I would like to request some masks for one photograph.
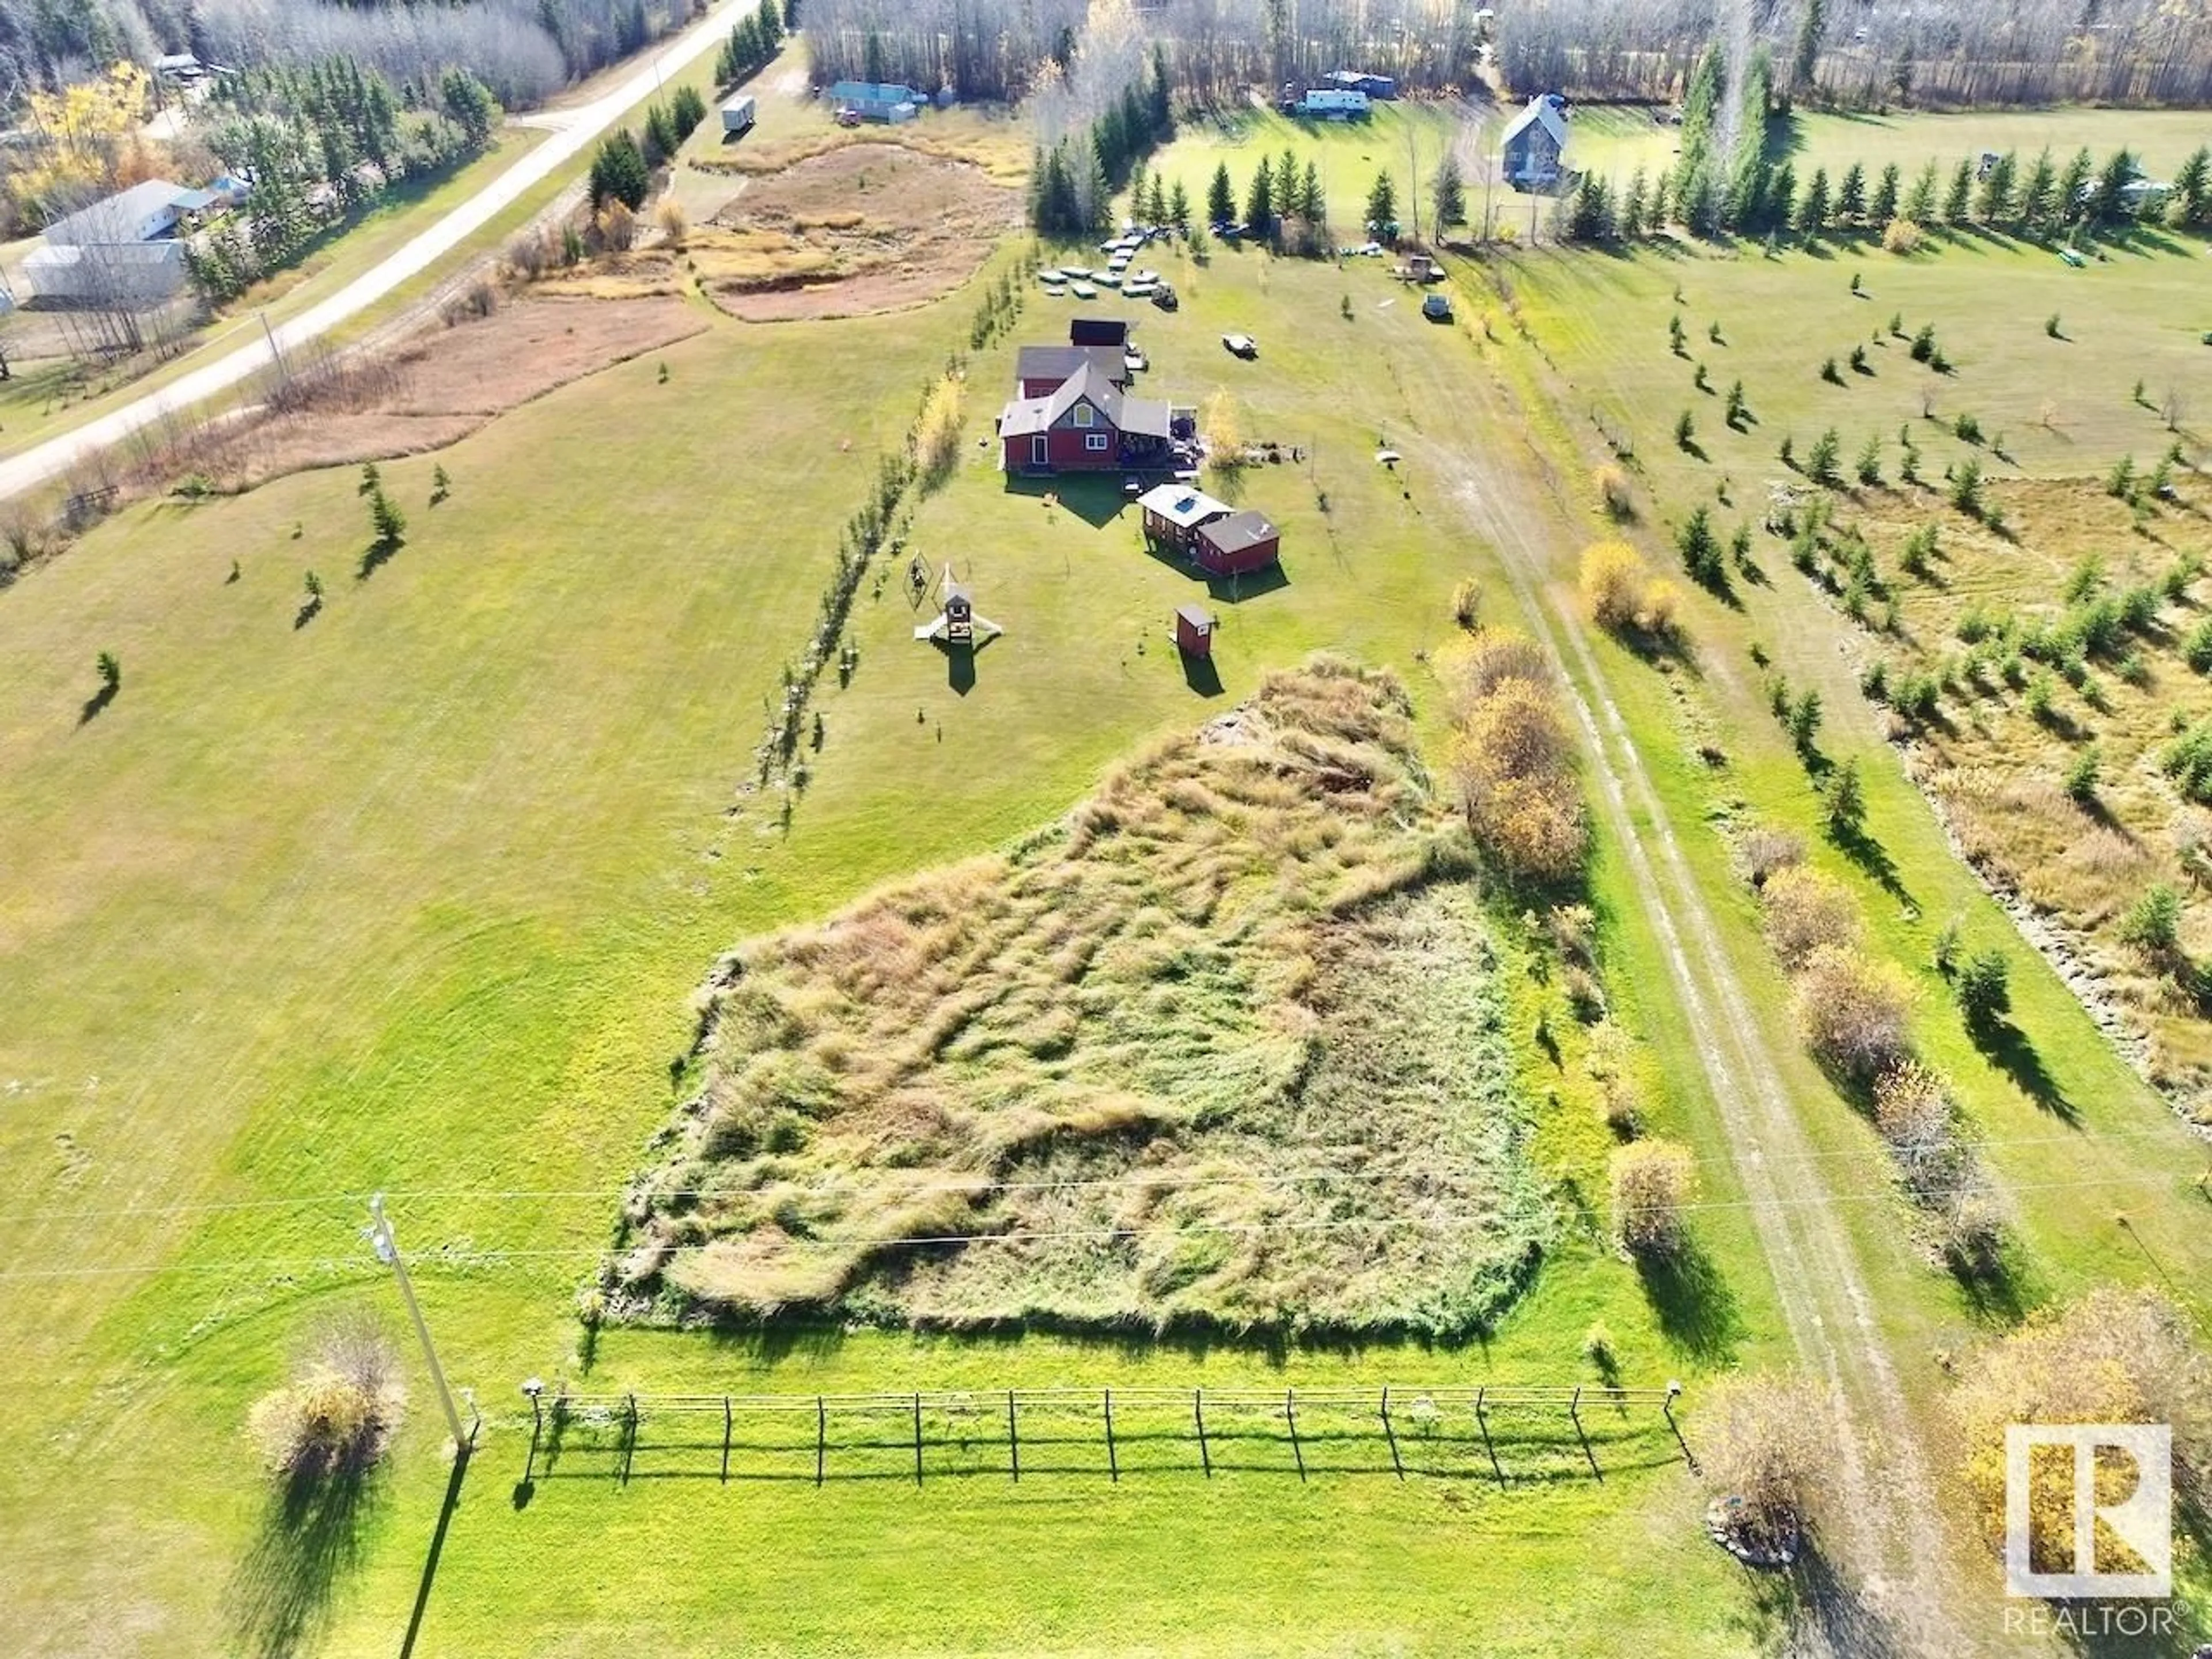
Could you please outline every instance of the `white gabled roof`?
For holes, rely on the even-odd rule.
[[[1559,148],[1564,149],[1568,138],[1565,120],[1551,100],[1551,94],[1539,94],[1531,99],[1526,107],[1508,124],[1500,140],[1501,149],[1533,125],[1540,124]]]
[[[1166,520],[1182,528],[1188,529],[1214,517],[1227,515],[1231,508],[1187,484],[1170,483],[1158,485],[1138,498],[1139,508]]]

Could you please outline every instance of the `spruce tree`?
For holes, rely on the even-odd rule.
[[[1236,206],[1233,186],[1225,162],[1218,163],[1208,187],[1206,209],[1209,223],[1218,226],[1233,222],[1236,216]]]
[[[1464,184],[1456,156],[1447,154],[1437,169],[1434,182],[1436,221],[1439,228],[1464,223],[1467,219]],[[1641,183],[1639,175],[1637,187],[1640,195]],[[1640,217],[1641,205],[1639,199],[1638,212]]]
[[[1271,234],[1273,205],[1273,165],[1269,158],[1262,155],[1258,163],[1248,191],[1244,217],[1250,233],[1256,236],[1265,237]]]
[[[1397,217],[1394,185],[1387,169],[1377,172],[1365,202],[1365,217],[1370,232],[1377,236],[1388,235]]]
[[[1866,218],[1870,226],[1877,229],[1884,228],[1897,215],[1900,183],[1900,171],[1897,164],[1893,162],[1886,165],[1879,177],[1869,201]]]
[[[2062,226],[2073,222],[2082,215],[2085,194],[2088,190],[2094,166],[2089,149],[2084,145],[2069,160],[2060,174],[2057,188],[2057,198],[2053,209],[2056,224]]]
[[[1905,199],[1901,217],[1923,226],[1934,223],[1939,185],[1937,163],[1930,159],[1917,176]]]
[[[1830,207],[1829,185],[1826,167],[1816,167],[1796,207],[1796,228],[1811,237],[1818,238],[1826,228]]]
[[[2048,145],[2044,148],[2028,170],[2021,189],[2016,210],[2020,220],[2032,228],[2045,228],[2052,222],[2057,199],[2057,173]]]
[[[2202,145],[2185,159],[2173,176],[2172,199],[2168,209],[2171,222],[2184,228],[2198,228],[2212,222],[2212,149]]]
[[[1844,173],[1836,194],[1834,216],[1838,223],[1846,226],[1856,226],[1864,219],[1866,208],[1864,169],[1855,161]]]
[[[1941,222],[1949,225],[1961,225],[1968,222],[1974,170],[1973,163],[1970,159],[1961,158],[1954,171],[1941,208]]]

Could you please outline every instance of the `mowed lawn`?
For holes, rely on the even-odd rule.
[[[12,808],[1,828],[0,994],[15,1015],[0,1037],[0,1160],[23,1172],[6,1212],[7,1381],[45,1402],[0,1482],[0,1534],[25,1652],[267,1650],[283,1613],[337,1652],[390,1652],[407,1623],[444,1486],[435,1408],[419,1374],[395,1464],[349,1555],[315,1571],[268,1544],[243,1414],[322,1310],[364,1303],[395,1312],[348,1194],[387,1188],[455,1381],[476,1387],[494,1423],[452,1525],[418,1653],[597,1651],[623,1635],[656,1651],[1306,1650],[1561,1651],[1633,1623],[1653,1652],[1710,1653],[1752,1644],[1749,1587],[1697,1534],[1694,1488],[1655,1438],[1601,1486],[1554,1472],[1498,1498],[1480,1480],[1272,1471],[1133,1481],[764,1483],[553,1479],[519,1509],[518,1381],[580,1370],[575,1304],[690,1034],[690,993],[731,939],[826,909],[881,879],[996,844],[1060,812],[1133,744],[1225,708],[1268,666],[1328,647],[1396,667],[1425,696],[1419,653],[1446,633],[1451,586],[1488,559],[1434,508],[1445,481],[1377,467],[1372,451],[1401,421],[1449,422],[1480,368],[1371,264],[1342,272],[1223,252],[1142,335],[1173,395],[1231,389],[1249,433],[1308,448],[1314,464],[1255,470],[1241,493],[1285,526],[1288,585],[1221,604],[1220,693],[1194,687],[1165,644],[1170,607],[1205,590],[1139,550],[1130,516],[1006,489],[981,449],[1018,340],[1062,337],[1043,301],[972,370],[968,465],[915,520],[908,545],[975,580],[980,608],[1008,628],[958,690],[893,581],[857,611],[858,678],[822,695],[825,740],[787,838],[771,803],[742,793],[781,664],[803,649],[837,532],[947,350],[964,342],[970,296],[894,319],[710,332],[551,395],[445,453],[453,499],[428,508],[429,457],[384,469],[412,522],[407,546],[360,580],[368,522],[350,470],[284,480],[236,501],[135,507],[0,603],[0,773]],[[1349,1354],[1110,1344],[800,1338],[787,1352],[668,1334],[611,1333],[598,1343],[592,1387],[865,1389],[1121,1381],[1584,1379],[1583,1334],[1602,1319],[1631,1382],[1664,1381],[1771,1350],[1770,1293],[1725,1211],[1705,1231],[1732,1298],[1721,1322],[1663,1328],[1588,1218],[1490,1345],[1453,1354],[1378,1345]],[[1568,1035],[1568,1067],[1530,1058],[1525,1087],[1561,1093],[1538,1151],[1594,1198],[1606,1144]],[[122,694],[87,720],[100,649],[122,659]],[[1228,360],[1214,337],[1238,326],[1262,337],[1259,365]],[[321,613],[295,627],[311,568],[329,592]],[[1557,994],[1528,986],[1515,1018],[1552,1006]]]
[[[1866,168],[1870,184],[1887,164],[1898,164],[1907,185],[1931,158],[1945,183],[1959,160],[1976,158],[1984,151],[2016,151],[2026,163],[2047,144],[2059,166],[2086,144],[2100,163],[2114,149],[2126,145],[2153,177],[2167,178],[2186,155],[2208,139],[2202,112],[2175,110],[2114,112],[2065,106],[2050,110],[1979,111],[1949,113],[1893,111],[1887,113],[1797,112],[1780,121],[1776,155],[1792,163],[1802,187],[1815,167],[1827,167],[1832,185],[1855,161]],[[1591,105],[1576,108],[1571,120],[1568,162],[1624,186],[1639,166],[1652,178],[1673,165],[1679,152],[1680,128],[1659,125],[1643,107]]]
[[[552,395],[444,455],[453,497],[431,510],[428,459],[385,468],[412,522],[407,547],[365,580],[355,575],[368,537],[351,471],[296,477],[230,503],[137,507],[7,594],[0,629],[13,670],[0,703],[7,896],[0,909],[0,992],[12,1012],[0,1041],[0,1160],[17,1174],[6,1210],[12,1336],[0,1372],[49,1401],[40,1456],[8,1460],[0,1516],[25,1603],[54,1609],[53,1650],[84,1650],[136,1629],[161,1646],[205,1614],[216,1538],[196,1528],[220,1491],[173,1489],[156,1504],[123,1446],[146,1443],[143,1408],[191,1369],[177,1353],[231,1314],[289,1292],[289,1258],[358,1255],[353,1206],[118,1217],[112,1210],[289,1200],[374,1188],[612,1185],[666,1098],[666,1058],[685,1041],[687,986],[744,920],[755,891],[710,854],[721,808],[746,768],[779,654],[764,639],[803,639],[837,525],[905,422],[902,394],[933,360],[935,342],[903,320],[848,325],[836,352],[800,329],[753,337],[723,329],[645,360]],[[489,1245],[604,1237],[602,1209],[477,1212],[455,1224]],[[166,1420],[166,1437],[236,1455],[238,1399],[204,1421]],[[124,696],[81,725],[96,651],[120,656]],[[322,614],[295,628],[310,568],[329,592]],[[183,1256],[196,1270],[140,1284],[128,1270]],[[149,1509],[173,1551],[130,1543]],[[22,1279],[21,1271],[83,1268],[89,1277]]]
[[[2194,238],[2146,237],[2077,270],[2033,243],[1970,234],[1931,238],[1924,252],[1900,258],[1867,240],[1789,246],[1770,258],[1753,242],[1719,248],[1669,241],[1620,253],[1550,250],[1516,257],[1503,267],[1514,297],[1570,382],[1581,412],[1598,412],[1666,492],[1711,492],[1725,476],[1741,509],[1763,510],[1766,483],[1796,477],[1778,459],[1782,438],[1791,438],[1799,464],[1823,430],[1838,432],[1846,475],[1869,438],[1880,438],[1884,473],[1893,478],[1903,456],[1899,429],[1910,429],[1923,477],[1940,483],[1946,465],[1974,455],[1988,476],[2101,474],[2125,453],[2147,467],[2179,436],[2197,454],[2207,410],[2185,413],[2179,434],[2168,429],[2160,407],[2169,390],[2200,405],[2212,383],[2212,349],[2202,344],[2206,251]],[[1895,318],[1908,336],[1929,325],[1951,369],[1942,374],[1911,359],[1911,340],[1890,333]],[[1724,396],[1741,380],[1753,421],[1737,431],[1725,424]],[[1703,460],[1675,447],[1674,421],[1686,409]],[[1972,447],[1953,435],[1960,414],[1978,422],[1985,441]],[[1682,356],[1670,350],[1669,316],[1683,323]],[[1852,347],[1866,349],[1865,369],[1850,367]],[[1841,384],[1821,378],[1832,357]],[[2045,332],[2055,314],[2062,338]]]

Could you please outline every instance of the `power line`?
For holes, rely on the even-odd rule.
[[[353,1257],[243,1257],[210,1261],[0,1270],[0,1283],[119,1275],[231,1272],[243,1270],[324,1271],[364,1266]],[[1490,1218],[1386,1217],[1236,1224],[1194,1224],[1174,1229],[1178,1235],[1243,1237],[1411,1229],[1435,1231],[1477,1231],[1490,1224]],[[907,1249],[1059,1242],[1102,1243],[1143,1238],[1150,1230],[1139,1227],[1098,1227],[926,1235],[882,1241],[886,1247]],[[605,1248],[573,1246],[558,1248],[432,1250],[416,1257],[417,1265],[470,1268],[513,1263],[559,1261],[604,1261],[611,1253]],[[1802,1208],[1819,1205],[1893,1201],[1898,1195],[1894,1186],[1795,1198],[1693,1200],[1671,1207],[1680,1213]],[[2000,1187],[2002,1194],[2162,1187],[2185,1177],[2171,1175],[2124,1176]],[[713,1243],[666,1246],[663,1256],[693,1254],[716,1247]]]
[[[902,1197],[942,1194],[1091,1189],[1131,1187],[1176,1189],[1398,1179],[1404,1172],[1394,1170],[1267,1171],[1182,1176],[1133,1170],[1102,1176],[988,1181],[957,1178],[896,1188]],[[368,1201],[372,1194],[346,1192],[263,1199],[0,1214],[0,1225],[63,1221],[88,1221],[330,1206],[354,1207]],[[388,1202],[532,1202],[565,1200],[620,1204],[635,1189],[588,1187],[556,1188],[386,1188],[382,1194]],[[1894,1155],[1943,1151],[1949,1142],[1769,1154],[1754,1148],[1745,1156],[1754,1163],[1778,1165],[1853,1158],[1886,1163]],[[2070,1134],[1961,1140],[1959,1147],[1968,1152],[2043,1145],[2084,1145],[2082,1133]],[[2173,1132],[2163,1127],[2094,1134],[2086,1144],[2164,1139]],[[655,1199],[714,1197],[725,1193],[725,1187],[650,1188]],[[849,1188],[818,1186],[797,1189],[797,1197],[836,1197]],[[1692,1161],[1708,1167],[1735,1167],[1735,1158],[1695,1158]]]

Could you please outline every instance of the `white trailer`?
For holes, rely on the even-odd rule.
[[[720,106],[722,129],[726,138],[738,136],[751,129],[757,118],[757,99],[751,94],[738,94],[730,98]]]

